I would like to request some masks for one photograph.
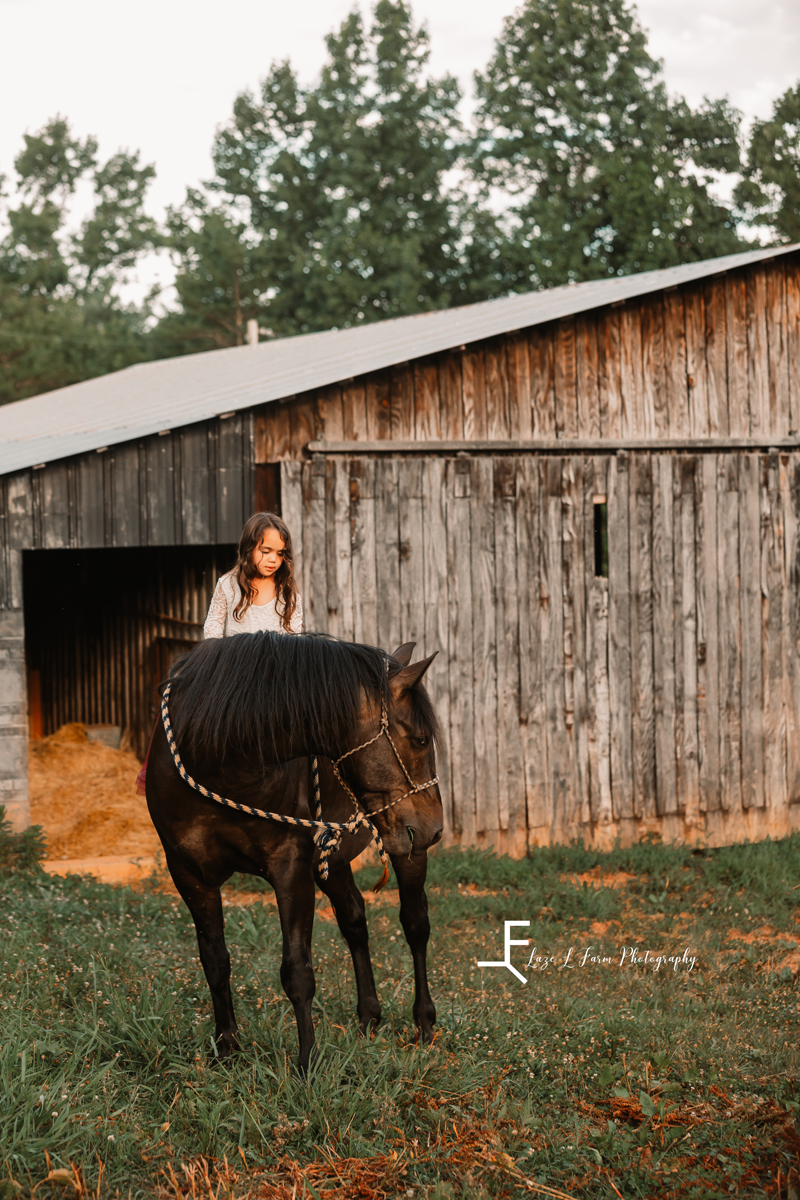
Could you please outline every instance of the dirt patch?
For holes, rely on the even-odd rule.
[[[619,889],[624,888],[638,877],[634,874],[622,871],[611,871],[604,872],[597,866],[580,874],[574,873],[560,875],[560,881],[566,883],[573,883],[579,887],[586,885],[597,889],[605,887]]]
[[[29,754],[29,773],[31,822],[43,826],[46,835],[48,859],[82,859],[101,856],[154,857],[160,849],[160,843],[151,822],[144,797],[136,796],[135,781],[141,763],[130,750],[114,749],[98,741],[89,741],[85,725],[69,723],[50,736],[32,742]]]

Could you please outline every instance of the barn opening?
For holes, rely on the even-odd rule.
[[[225,544],[209,546],[181,546],[24,551],[23,560],[23,586],[30,735],[48,735],[67,722],[118,726],[136,753],[144,756],[157,710],[157,683],[166,676],[171,660],[202,638],[202,626],[216,579],[233,564],[236,546]]]

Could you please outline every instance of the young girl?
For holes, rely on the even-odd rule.
[[[239,540],[236,566],[217,581],[204,626],[204,638],[216,638],[265,630],[300,634],[303,630],[302,602],[295,585],[292,541],[288,528],[281,518],[272,513],[256,513],[246,522]],[[138,794],[144,795],[149,748],[137,779],[136,788]]]
[[[280,632],[299,633],[303,631],[303,616],[301,599],[296,590],[291,536],[285,523],[274,513],[257,513],[246,522],[240,538],[235,567],[218,580],[204,626],[204,634],[207,639],[266,630]]]

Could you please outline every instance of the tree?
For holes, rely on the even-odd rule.
[[[506,192],[507,268],[519,287],[557,284],[661,267],[731,252],[741,248],[732,212],[712,196],[713,174],[737,171],[739,114],[724,101],[707,101],[693,112],[683,100],[670,101],[635,14],[622,0],[527,0],[506,22],[485,74],[475,74],[479,100],[473,171],[483,186]]]
[[[74,139],[66,120],[56,117],[36,134],[24,136],[25,147],[15,161],[19,204],[4,211],[6,231],[0,242],[0,403],[22,398],[111,371],[152,356],[145,331],[146,312],[122,305],[117,288],[140,255],[157,244],[160,236],[143,208],[146,189],[154,174],[152,167],[139,165],[138,156],[121,152],[99,167],[95,139]],[[69,204],[79,180],[91,176],[96,200],[93,212],[73,234],[67,229]]]
[[[232,121],[218,134],[214,150],[215,172],[203,214],[198,193],[191,194],[183,220],[173,215],[173,244],[180,258],[179,286],[186,319],[195,318],[194,334],[184,325],[185,335],[217,345],[224,329],[232,345],[240,336],[236,286],[246,309],[277,334],[323,329],[443,307],[461,300],[486,298],[504,289],[492,245],[493,218],[473,205],[447,180],[460,154],[459,90],[454,78],[430,79],[423,74],[428,57],[427,33],[415,27],[405,0],[379,0],[369,31],[356,11],[327,40],[328,59],[315,86],[302,88],[288,63],[275,64],[262,84],[260,98],[245,93],[236,99]],[[235,241],[220,255],[223,227]],[[171,317],[161,331],[176,324]]]
[[[790,88],[775,102],[771,119],[755,122],[750,135],[744,178],[736,190],[735,197],[747,222],[756,226],[769,226],[776,241],[800,242],[800,82],[794,89]]]

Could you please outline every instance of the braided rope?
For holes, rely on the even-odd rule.
[[[340,848],[343,833],[356,834],[360,828],[367,829],[375,845],[383,866],[383,874],[373,890],[378,892],[389,878],[389,862],[381,836],[371,817],[390,809],[411,795],[438,784],[438,776],[422,784],[414,784],[389,733],[387,708],[382,705],[381,724],[376,735],[361,745],[348,751],[332,764],[337,780],[353,801],[354,813],[347,822],[329,822],[322,819],[321,793],[318,758],[314,755],[311,760],[314,784],[315,820],[292,817],[255,808],[219,795],[200,784],[187,771],[179,755],[169,716],[168,703],[171,683],[167,683],[161,700],[161,714],[169,748],[181,778],[191,787],[205,797],[225,806],[246,814],[288,825],[315,830],[314,843],[320,853],[319,871],[322,878],[327,880],[329,871],[328,859]],[[357,797],[341,775],[339,765],[344,759],[374,743],[382,734],[386,735],[411,789],[401,796],[369,814],[359,809]]]

